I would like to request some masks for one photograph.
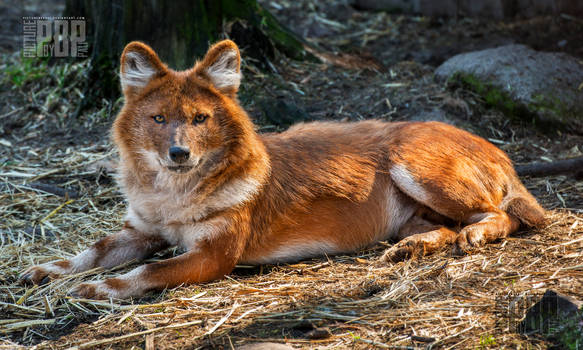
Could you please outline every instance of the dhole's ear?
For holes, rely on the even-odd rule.
[[[224,40],[215,44],[209,49],[204,58],[196,67],[197,74],[209,79],[216,89],[227,94],[235,94],[239,87],[241,79],[240,66],[241,59],[238,47],[232,40]]]
[[[131,90],[138,91],[146,86],[155,76],[163,74],[167,71],[166,67],[161,61],[153,50],[147,44],[135,41],[127,44],[121,56],[120,75],[122,90],[127,94]]]

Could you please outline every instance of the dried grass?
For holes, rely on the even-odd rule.
[[[112,156],[103,145],[70,149],[36,148],[27,154],[26,163],[3,165],[0,169],[2,183],[0,224],[1,240],[0,332],[4,346],[11,347],[14,343],[31,344],[63,334],[63,338],[39,343],[38,348],[114,346],[126,347],[143,343],[147,335],[153,335],[152,341],[174,347],[189,344],[228,347],[229,341],[237,344],[264,339],[287,342],[300,347],[377,347],[382,348],[432,346],[444,347],[477,347],[485,337],[493,337],[498,344],[510,347],[544,344],[517,334],[512,327],[511,310],[521,316],[533,297],[551,288],[579,298],[583,289],[583,215],[576,211],[558,210],[551,212],[551,224],[544,229],[525,233],[485,247],[466,257],[452,258],[447,251],[423,259],[386,266],[376,266],[375,260],[389,244],[384,244],[352,256],[338,256],[281,266],[241,267],[222,281],[153,293],[144,299],[129,301],[98,301],[73,299],[66,296],[67,290],[81,281],[108,277],[129,270],[128,265],[105,271],[98,269],[58,279],[44,286],[26,287],[16,284],[16,277],[27,266],[75,254],[99,238],[119,228],[125,205],[119,193],[107,176],[89,166]],[[547,185],[555,179],[528,180],[529,187],[546,191],[547,196],[541,196],[547,207],[561,204],[556,194],[569,192],[580,183],[564,179],[557,185]],[[30,182],[53,181],[52,186],[75,192],[79,198],[71,199],[34,188]],[[324,339],[310,339],[311,332],[325,326]],[[522,302],[518,311],[508,307],[514,299]],[[171,250],[154,259],[165,258],[176,253]]]

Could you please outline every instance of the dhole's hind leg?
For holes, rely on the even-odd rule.
[[[443,226],[428,221],[418,216],[414,216],[400,229],[398,237],[401,239],[392,247],[386,251],[381,260],[385,262],[398,262],[409,258],[431,254],[436,251],[445,246],[452,244],[456,241],[457,233]]]
[[[462,254],[474,247],[478,247],[489,242],[506,237],[517,230],[520,224],[519,220],[496,208],[491,208],[490,211],[471,215],[467,221],[471,223],[461,230],[456,240],[456,245],[453,252],[457,254]]]

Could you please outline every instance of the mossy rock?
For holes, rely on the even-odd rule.
[[[583,133],[583,64],[573,57],[559,53],[537,52],[523,45],[510,45],[492,49],[461,54],[453,57],[436,69],[435,76],[439,80],[458,83],[480,95],[488,106],[499,109],[510,118],[525,120],[531,122],[547,131],[558,128]]]

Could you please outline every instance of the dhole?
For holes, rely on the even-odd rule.
[[[119,181],[129,204],[125,223],[120,232],[104,238],[72,259],[52,262],[29,268],[21,277],[26,282],[43,283],[58,275],[83,271],[99,266],[109,268],[133,259],[142,259],[164,248],[177,245],[187,250],[183,255],[139,267],[116,278],[81,284],[72,291],[73,295],[89,298],[124,298],[143,295],[148,290],[218,279],[231,272],[237,263],[256,264],[286,262],[319,255],[352,252],[386,239],[399,241],[382,256],[388,262],[430,253],[452,243],[459,252],[505,237],[521,226],[537,226],[543,224],[545,212],[519,180],[508,157],[500,150],[481,138],[443,123],[433,122],[402,122],[390,123],[373,120],[353,123],[323,122],[299,124],[282,133],[257,134],[249,117],[238,103],[237,94],[241,78],[239,49],[232,41],[224,40],[212,46],[204,58],[191,69],[179,72],[169,69],[148,45],[138,42],[128,43],[121,57],[121,82],[126,103],[113,124],[113,137],[120,154]]]

